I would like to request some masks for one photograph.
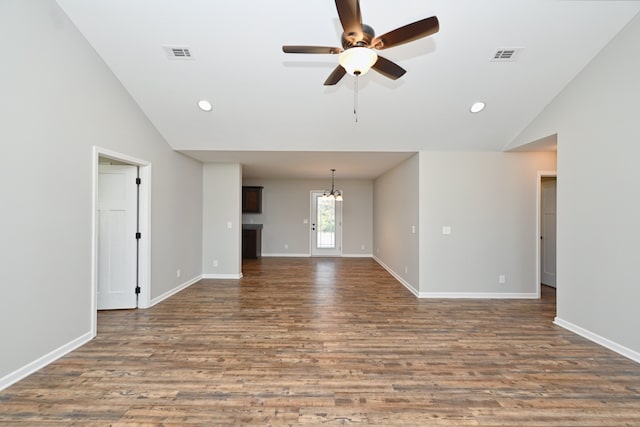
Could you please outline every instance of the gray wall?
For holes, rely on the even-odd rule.
[[[304,223],[305,219],[311,222],[310,213],[310,191],[329,189],[331,184],[330,176],[325,180],[246,179],[242,185],[263,186],[263,214],[243,214],[243,223],[261,223],[265,226],[262,231],[262,255],[277,255],[306,256],[310,255],[309,224]],[[344,191],[342,249],[343,256],[372,256],[372,193],[373,184],[371,180],[344,180],[336,177],[335,188]]]
[[[235,277],[240,278],[241,272],[241,166],[237,164],[205,164],[203,168],[203,232],[202,271],[204,276],[214,278]],[[213,265],[216,260],[217,266]]]
[[[537,195],[538,171],[554,171],[556,166],[555,152],[527,153],[459,152],[420,152],[420,187],[422,228],[420,292],[426,296],[439,293],[453,293],[499,295],[507,297],[535,295],[537,291],[536,274],[536,257]],[[451,227],[451,234],[443,235],[442,226]],[[505,275],[506,283],[499,284],[499,275]]]
[[[11,42],[13,55],[2,62],[0,69],[0,152],[4,161],[0,171],[0,183],[2,238],[0,242],[1,275],[0,296],[0,380],[30,363],[89,333],[91,328],[92,168],[92,146],[96,145],[151,162],[152,166],[151,223],[151,262],[152,298],[177,287],[176,268],[182,268],[181,282],[200,276],[202,204],[201,164],[172,151],[110,71],[54,2],[48,0],[0,1],[0,37]]]
[[[557,253],[558,319],[587,334],[591,333],[635,352],[635,357],[640,361],[640,335],[636,327],[640,325],[638,263],[640,256],[640,166],[640,134],[638,101],[640,97],[640,48],[640,14],[583,70],[515,141],[514,147],[554,133],[558,133]]]
[[[376,179],[374,183],[374,224],[373,228],[374,244],[374,257],[417,295],[419,288],[419,235],[420,231],[419,222],[419,155],[416,154]]]

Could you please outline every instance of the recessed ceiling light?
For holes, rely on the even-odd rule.
[[[477,113],[483,110],[484,109],[486,104],[483,102],[476,102],[470,107],[470,111],[473,113]]]
[[[199,100],[198,103],[198,107],[203,111],[208,112],[212,110],[212,105],[209,101],[205,100]]]

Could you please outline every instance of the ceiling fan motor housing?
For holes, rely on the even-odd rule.
[[[375,32],[371,26],[362,23],[362,28],[363,30],[361,39],[356,39],[354,35],[347,35],[344,33],[342,34],[341,41],[342,45],[345,50],[354,47],[370,47],[371,42],[375,36]]]

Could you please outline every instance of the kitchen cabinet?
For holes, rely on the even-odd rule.
[[[261,257],[261,236],[262,224],[243,224],[242,233],[242,258],[247,259],[255,259]]]
[[[242,186],[242,213],[262,213],[262,193],[263,187],[259,186]]]

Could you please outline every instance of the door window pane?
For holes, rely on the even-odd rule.
[[[336,215],[335,208],[335,199],[331,198],[319,197],[317,199],[317,248],[322,249],[330,249],[335,248],[335,240],[336,236],[335,229],[335,219]]]

